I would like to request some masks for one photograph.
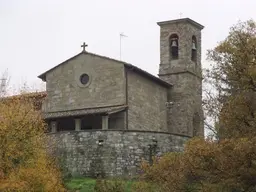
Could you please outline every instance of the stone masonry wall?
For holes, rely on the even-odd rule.
[[[202,84],[200,79],[193,75],[189,73],[184,73],[182,74],[174,74],[167,76],[165,76],[162,78],[169,82],[176,82],[174,89],[170,90],[170,94],[169,99],[173,104],[168,107],[169,111],[168,126],[170,128],[170,132],[180,134],[186,134],[190,136],[194,136],[194,132],[198,133],[199,135],[203,135],[203,120],[202,101],[201,97],[202,91]],[[195,114],[199,114],[200,118],[200,124],[196,125],[196,127],[193,126],[193,119]]]
[[[128,70],[127,73],[128,95],[128,102],[129,106],[128,113],[128,122],[129,120],[128,129],[131,130],[137,130],[160,131],[167,131],[167,112],[166,108],[167,94],[167,88],[164,87],[138,74]]]
[[[136,176],[134,175],[140,172],[139,167],[142,159],[150,160],[150,151],[148,145],[153,143],[152,142],[153,137],[157,140],[156,155],[161,155],[164,153],[171,151],[179,151],[183,150],[183,146],[188,138],[183,136],[168,134],[170,133],[144,132],[137,132],[106,130],[107,131],[99,130],[98,131],[62,132],[53,134],[49,134],[50,139],[55,142],[56,155],[62,157],[62,165],[66,166],[66,167],[73,176],[82,176],[95,177],[100,175],[105,177],[122,176]],[[102,141],[102,145],[98,144]]]
[[[46,85],[47,97],[44,106],[45,112],[66,111],[86,108],[103,107],[109,106],[122,105],[126,103],[125,94],[125,86],[124,65],[117,62],[85,53],[78,56],[70,60],[46,74]],[[89,83],[83,86],[80,82],[80,76],[84,73],[89,74]]]

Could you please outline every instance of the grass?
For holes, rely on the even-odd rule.
[[[65,183],[67,189],[72,191],[87,192],[92,192],[94,191],[94,187],[96,183],[96,180],[95,179],[87,178],[75,178],[70,180]]]
[[[65,183],[66,187],[68,190],[74,192],[72,191],[78,192],[76,191],[83,192],[94,192],[94,188],[96,183],[96,179],[88,178],[73,178]],[[131,192],[132,181],[126,181],[125,186],[125,192]]]

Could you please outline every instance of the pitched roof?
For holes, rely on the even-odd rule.
[[[83,54],[86,54],[99,57],[110,60],[121,63],[122,64],[128,69],[138,73],[138,74],[142,75],[147,78],[150,79],[155,82],[163,86],[167,87],[171,87],[172,85],[151,74],[140,68],[133,65],[129,63],[128,63],[118,60],[104,56],[92,53],[85,51],[87,52],[82,52],[72,57],[61,63],[50,69],[38,76],[38,78],[43,79],[41,80],[46,81],[46,74],[56,68],[69,61],[74,59],[79,56]]]
[[[63,111],[55,112],[48,112],[43,114],[43,117],[44,119],[57,118],[71,116],[89,115],[92,114],[110,114],[117,113],[123,111],[127,108],[127,105],[121,105],[117,106],[110,106],[106,107],[88,108],[76,110]]]

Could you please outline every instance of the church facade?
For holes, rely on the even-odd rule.
[[[49,126],[49,135],[53,142],[56,155],[60,156],[69,172],[73,175],[99,176],[135,175],[139,170],[139,165],[142,159],[152,161],[152,156],[171,151],[181,151],[185,142],[193,136],[203,136],[202,84],[201,65],[201,32],[203,26],[189,18],[159,22],[160,30],[160,53],[159,78],[131,64],[89,52],[85,50],[38,76],[46,83],[46,97],[42,107],[43,116]]]

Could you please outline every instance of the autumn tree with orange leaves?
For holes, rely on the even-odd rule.
[[[239,22],[230,29],[230,33],[225,40],[219,43],[217,47],[208,52],[208,58],[213,64],[211,68],[206,75],[205,80],[211,85],[214,92],[208,92],[207,99],[205,103],[206,115],[215,120],[212,129],[216,137],[206,139],[196,138],[190,140],[186,145],[183,153],[169,153],[159,159],[155,159],[154,163],[151,167],[146,161],[142,165],[143,174],[140,182],[135,185],[134,191],[144,192],[149,191],[164,192],[168,191],[177,192],[256,192],[256,88],[256,23],[252,20],[244,22]]]
[[[64,191],[59,170],[57,165],[54,160],[47,152],[47,138],[45,134],[45,129],[46,127],[41,117],[40,111],[38,111],[34,101],[35,98],[31,95],[28,97],[24,95],[20,95],[18,96],[1,98],[0,101],[0,191],[6,192],[13,191],[29,192],[30,191],[43,191],[47,192],[60,191]]]

